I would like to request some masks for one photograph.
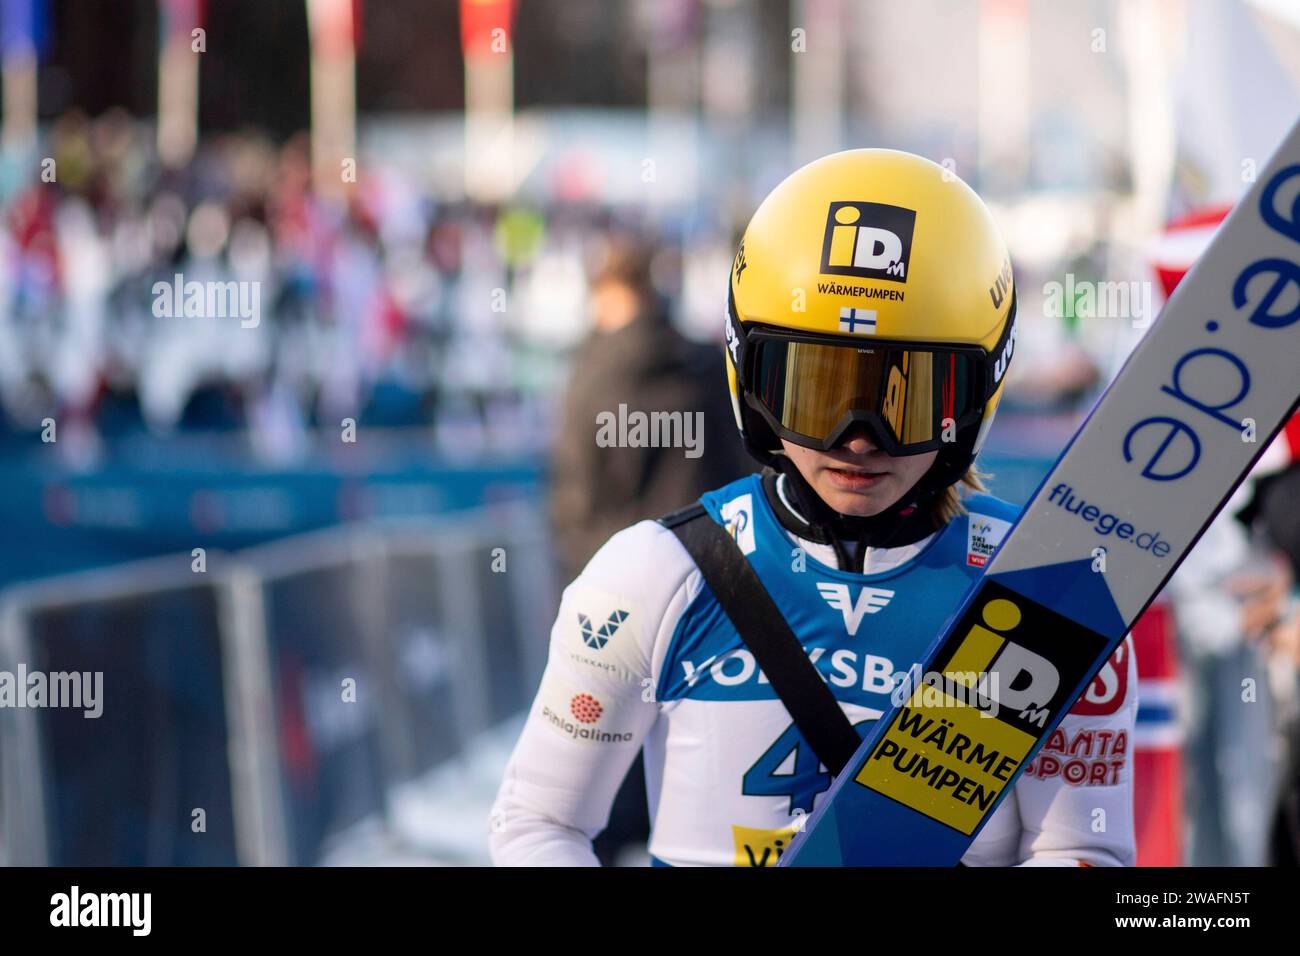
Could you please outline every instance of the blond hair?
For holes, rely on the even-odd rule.
[[[992,477],[989,473],[983,472],[972,465],[958,482],[945,488],[942,493],[933,498],[928,506],[931,519],[936,529],[944,527],[953,520],[966,512],[964,499],[969,495],[988,491],[985,481]]]

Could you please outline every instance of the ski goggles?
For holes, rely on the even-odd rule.
[[[1014,303],[1001,339],[992,356],[979,347],[946,347],[809,334],[752,326],[744,333],[744,394],[746,403],[758,413],[781,439],[821,450],[832,450],[853,426],[863,425],[877,447],[893,457],[933,451],[954,440],[955,430],[981,421],[984,408],[1003,377],[1014,343]]]

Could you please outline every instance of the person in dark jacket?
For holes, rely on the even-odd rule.
[[[605,541],[616,532],[643,519],[657,517],[694,502],[701,494],[752,471],[739,441],[725,391],[715,386],[725,371],[723,349],[691,342],[674,328],[650,275],[654,248],[628,235],[611,236],[588,287],[594,329],[575,354],[551,462],[550,520],[564,582],[571,581]],[[594,850],[604,866],[614,864],[623,848],[647,840],[649,823],[642,758],[638,756],[616,797],[606,830],[594,841]],[[643,428],[640,434],[628,422],[646,424],[656,414],[673,428]]]
[[[573,578],[611,534],[641,519],[656,517],[693,502],[703,492],[752,471],[745,461],[725,392],[714,387],[724,368],[723,349],[689,341],[674,328],[651,280],[652,247],[635,239],[619,235],[609,240],[605,256],[590,281],[590,300],[594,329],[575,354],[552,459],[550,516],[566,582]],[[665,437],[681,441],[666,448],[648,443]],[[647,425],[638,435],[635,425],[638,414]]]

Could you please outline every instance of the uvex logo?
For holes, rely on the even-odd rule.
[[[739,371],[740,367],[739,349],[740,345],[740,339],[733,325],[729,312],[724,315],[724,332],[726,344],[730,353],[733,367]]]
[[[994,307],[999,309],[1012,283],[1012,271],[1009,256],[1005,261],[994,283],[988,290]]]
[[[850,596],[849,585],[829,582],[817,582],[817,589],[830,607],[842,613],[846,629],[850,636],[855,636],[864,614],[875,614],[885,607],[895,594],[893,590],[864,586],[860,589],[855,602]]]
[[[1004,346],[994,365],[994,383],[999,383],[1005,374],[1014,350],[1018,329],[1013,316],[1011,320],[1012,325]]]

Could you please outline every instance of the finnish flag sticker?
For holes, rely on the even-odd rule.
[[[841,331],[857,334],[875,334],[876,328],[876,311],[858,308],[843,307],[840,311],[840,318],[839,327]]]

